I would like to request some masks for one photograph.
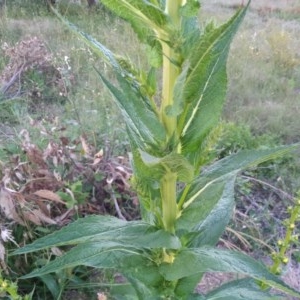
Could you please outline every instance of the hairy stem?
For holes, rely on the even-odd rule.
[[[167,129],[168,137],[172,137],[176,130],[177,124],[177,118],[173,116],[168,116],[166,113],[166,107],[173,105],[173,91],[175,83],[177,78],[180,73],[180,65],[179,67],[180,55],[172,48],[171,43],[172,36],[167,36],[168,43],[164,41],[162,42],[163,56],[163,87],[162,94],[161,111],[162,121]],[[165,11],[169,16],[172,21],[174,28],[179,28],[181,19],[180,17],[179,10],[182,4],[183,0],[166,0],[166,6]]]
[[[167,172],[163,177],[161,181],[161,188],[162,208],[163,222],[165,230],[172,233],[175,233],[175,223],[177,216],[176,190],[177,176],[176,174],[171,172]]]

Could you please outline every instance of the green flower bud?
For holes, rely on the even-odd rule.
[[[282,260],[283,263],[286,264],[289,262],[289,258],[288,257],[284,257]]]
[[[282,246],[283,245],[283,241],[282,240],[278,240],[277,242],[278,246]]]

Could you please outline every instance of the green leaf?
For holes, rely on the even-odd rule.
[[[193,17],[197,16],[198,12],[200,8],[200,2],[197,0],[187,0],[184,6],[182,6],[180,10],[180,14],[185,17]]]
[[[149,100],[141,94],[138,90],[134,90],[125,79],[118,75],[118,80],[121,86],[122,91],[113,86],[106,78],[99,73],[103,82],[113,95],[121,111],[127,126],[127,127],[135,141],[142,150],[153,149],[153,148],[158,150],[165,147],[166,135],[165,130],[151,104]]]
[[[240,171],[247,168],[255,166],[260,163],[282,156],[300,147],[300,144],[293,144],[295,145],[277,147],[273,149],[255,150],[244,150],[216,162],[203,171],[188,189],[183,202],[181,215],[178,219],[176,225],[177,234],[180,235],[184,243],[195,247],[206,244],[209,245],[214,245],[224,230],[231,216],[234,205],[234,182],[235,178]]]
[[[222,180],[218,182],[214,182],[205,189],[200,195],[197,200],[187,207],[183,212],[176,225],[176,229],[180,232],[188,232],[182,238],[189,247],[199,247],[205,245],[212,246],[216,244],[223,233],[232,216],[235,202],[234,199],[234,186],[236,173],[233,173],[226,181]]]
[[[110,288],[110,292],[109,293],[114,300],[137,300],[137,295],[134,289],[131,284],[120,284],[122,285],[113,286]]]
[[[260,289],[258,285],[251,279],[245,279],[235,280],[221,286],[221,287],[214,290],[206,295],[206,300],[278,300],[283,298],[279,296],[268,294],[267,291]]]
[[[155,68],[151,68],[147,76],[146,84],[146,88],[150,91],[147,93],[151,96],[153,96],[155,93],[157,88],[156,75],[156,70]]]
[[[145,268],[140,268],[139,264],[138,267],[134,269],[128,269],[123,272],[123,273],[134,288],[138,296],[139,297],[135,299],[160,299],[158,292],[158,288],[160,284],[163,279],[159,275],[157,268],[154,269],[152,273],[148,267],[142,266]],[[146,277],[151,277],[154,276],[155,280],[155,282],[154,282],[148,278]],[[143,278],[141,278],[141,275],[144,275]]]
[[[205,299],[204,297],[202,298],[197,298],[196,295],[191,296],[191,295],[201,280],[204,274],[203,273],[199,273],[191,276],[185,277],[178,280],[176,285],[175,294],[181,298],[179,299]]]
[[[155,35],[164,36],[164,28],[168,22],[167,15],[160,8],[160,7],[153,4],[148,1],[134,0],[102,0],[100,2],[110,9],[114,13],[128,21],[132,26],[134,30],[137,34],[141,41],[146,41],[149,36],[154,34]]]
[[[46,274],[56,272],[67,268],[71,269],[79,265],[87,266],[96,268],[107,269],[117,269],[130,281],[137,293],[140,299],[151,299],[150,296],[156,295],[156,291],[155,287],[159,287],[163,277],[159,274],[157,266],[147,254],[134,248],[122,246],[117,243],[105,243],[101,242],[88,242],[77,246],[68,251],[65,255],[61,256],[50,262],[41,268],[34,271],[20,278],[23,279],[40,276],[44,276]]]
[[[68,268],[73,268],[79,265],[81,265],[99,268],[122,268],[122,266],[127,266],[127,264],[130,260],[142,256],[141,252],[133,248],[127,247],[114,242],[86,242],[75,247],[68,251],[65,255],[58,257],[41,268],[34,271],[22,277],[22,279],[35,277],[42,276],[46,274],[59,271]]]
[[[110,248],[110,242],[114,242],[120,244],[143,248],[156,248],[163,247],[173,249],[178,249],[181,245],[178,238],[162,230],[158,230],[156,227],[141,221],[136,221],[128,222],[109,216],[90,216],[78,220],[65,227],[47,236],[43,237],[24,247],[16,250],[12,255],[18,255],[56,246],[69,245],[73,245],[90,241],[103,241],[103,247],[107,244]]]
[[[169,116],[177,116],[181,114],[183,110],[183,89],[185,82],[187,74],[188,69],[186,67],[178,77],[177,77],[174,88],[174,93],[173,97],[174,97],[173,105],[171,106],[167,106],[166,109],[166,114]]]
[[[247,7],[238,11],[234,17],[224,25],[209,33],[202,37],[201,41],[198,47],[191,47],[190,66],[189,72],[186,78],[185,85],[183,91],[184,107],[184,111],[179,118],[179,132],[181,136],[182,152],[184,155],[188,156],[191,162],[197,162],[199,158],[198,150],[201,146],[201,142],[218,121],[222,110],[227,88],[226,63],[230,44],[246,12]]]
[[[49,274],[45,274],[47,275],[40,276],[40,278],[47,287],[48,289],[51,293],[54,299],[59,299],[59,297],[61,290],[56,280],[55,281],[55,277]]]
[[[152,67],[157,68],[161,67],[163,60],[163,54],[162,47],[161,43],[157,40],[153,38],[149,38],[148,41],[148,45],[146,45],[146,52],[148,60],[149,63]]]
[[[236,172],[240,172],[242,170],[256,166],[261,163],[274,159],[281,157],[295,150],[300,148],[300,143],[290,145],[286,146],[281,146],[269,149],[249,150],[243,150],[239,152],[218,161],[213,164],[202,171],[198,178],[194,181],[190,188],[185,198],[185,202],[184,206],[186,207],[196,200],[201,193],[208,187],[213,183],[219,181],[223,180],[227,180],[228,176],[235,175]]]
[[[293,296],[299,297],[300,293],[289,287],[276,276],[270,273],[267,268],[256,260],[240,252],[205,247],[203,248],[182,250],[176,257],[172,264],[164,264],[160,266],[160,272],[166,279],[172,281],[199,273],[212,272],[225,272],[242,274],[248,276],[266,284],[279,290],[287,293]]]
[[[194,169],[192,165],[181,155],[176,153],[172,153],[163,157],[155,157],[143,151],[138,151],[140,152],[140,156],[145,166],[144,171],[150,177],[155,178],[159,180],[168,170],[173,173],[177,173],[178,179],[183,182],[190,182],[193,178],[194,173]]]

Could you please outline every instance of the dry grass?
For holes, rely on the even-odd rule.
[[[285,142],[300,141],[300,121],[299,117],[300,105],[300,57],[299,53],[300,45],[300,24],[298,20],[299,16],[296,12],[300,10],[299,1],[265,1],[253,0],[245,20],[232,45],[228,66],[229,81],[228,100],[224,115],[226,119],[240,123],[247,123],[255,133],[269,133],[280,137]],[[217,14],[218,21],[225,21],[243,1],[233,1],[214,0],[212,1],[203,1],[203,11],[201,16],[206,18]]]
[[[228,64],[229,82],[228,100],[224,116],[227,120],[248,124],[257,133],[268,132],[283,138],[285,142],[297,141],[300,137],[300,120],[298,116],[300,108],[300,59],[299,55],[300,41],[300,26],[295,16],[295,12],[299,7],[299,2],[295,0],[265,1],[253,0],[243,26],[238,33],[232,46]],[[63,61],[65,56],[69,57],[72,68],[78,79],[76,86],[72,86],[73,94],[69,99],[73,104],[66,108],[67,118],[74,119],[75,115],[74,104],[77,109],[84,103],[85,111],[79,109],[81,121],[84,126],[93,127],[104,123],[117,113],[107,94],[103,89],[93,69],[94,64],[102,71],[107,72],[106,66],[96,58],[80,41],[53,18],[45,17],[35,17],[31,19],[7,19],[0,43],[8,42],[11,46],[26,35],[37,36],[43,40],[58,62]],[[107,15],[90,15],[83,10],[82,15],[73,17],[74,22],[85,31],[91,34],[114,51],[129,58],[140,67],[145,65],[145,48],[139,45],[135,36],[129,26]],[[200,19],[204,20],[211,17],[215,18],[219,22],[226,20],[242,2],[242,0],[203,0]],[[91,111],[97,112],[96,116]]]

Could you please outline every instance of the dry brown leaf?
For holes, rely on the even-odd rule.
[[[14,199],[14,193],[10,192],[6,189],[4,188],[0,188],[0,210],[4,213],[5,217],[18,223],[22,225],[24,225],[24,223],[19,216],[16,210],[16,205]]]
[[[53,192],[49,190],[39,190],[33,193],[33,194],[45,199],[62,204],[66,204],[58,195]]]
[[[30,162],[37,165],[39,167],[47,169],[48,166],[44,160],[42,151],[39,149],[38,149],[36,145],[31,144],[29,145],[23,145],[23,147],[26,152],[27,157]]]
[[[107,300],[107,298],[105,294],[103,293],[97,293],[97,299],[100,300]]]
[[[70,214],[71,216],[74,211],[74,210],[75,209],[71,208],[69,209],[64,213],[61,215],[56,217],[55,220],[57,223],[58,224],[63,225],[61,224],[66,223],[67,219],[69,216]]]
[[[83,152],[84,156],[91,157],[92,153],[92,151],[91,147],[88,143],[86,138],[82,135],[81,134],[80,138],[83,150]]]
[[[94,156],[96,158],[103,158],[104,153],[103,149],[99,149],[101,150],[97,152]]]
[[[42,223],[45,223],[53,225],[56,224],[56,221],[46,216],[42,211],[38,209],[33,209],[35,210],[28,211],[23,213],[25,218],[29,221],[30,221],[37,225],[42,225]]]
[[[41,220],[35,215],[31,212],[27,211],[24,211],[23,214],[24,219],[33,223],[36,225],[42,225]]]
[[[92,166],[94,166],[98,164],[102,161],[102,158],[96,158],[98,157],[94,158],[94,162],[93,162]]]

